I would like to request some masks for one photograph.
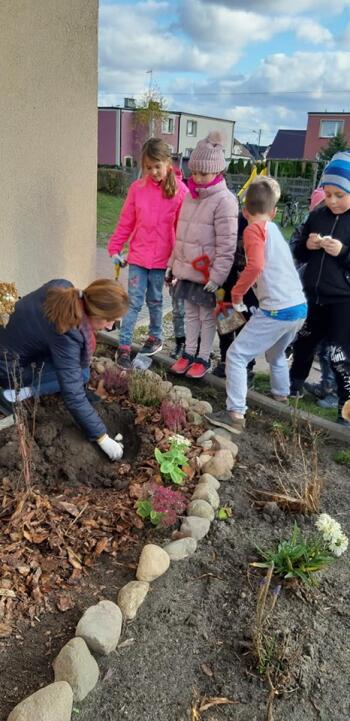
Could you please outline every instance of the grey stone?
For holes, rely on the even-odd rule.
[[[74,701],[82,701],[95,686],[99,677],[99,669],[96,661],[90,652],[84,639],[77,637],[70,640],[61,650],[53,663],[55,677],[55,681],[65,681],[69,683],[72,689]]]
[[[223,428],[217,427],[216,427],[214,432],[214,435],[223,437],[227,439],[228,440],[232,441],[232,433]]]
[[[191,389],[185,386],[173,385],[173,387],[171,393],[178,396],[179,397],[186,398],[189,402],[192,398],[192,394]]]
[[[134,619],[140,606],[141,606],[149,590],[149,583],[145,581],[131,581],[121,588],[117,597],[117,602],[122,612],[124,620],[130,620]]]
[[[150,582],[156,579],[162,575],[168,570],[170,563],[170,558],[164,549],[154,544],[146,544],[142,550],[139,561],[138,567],[136,573],[136,578],[140,581]]]
[[[193,499],[189,504],[187,510],[188,515],[192,516],[196,516],[207,519],[210,521],[214,521],[215,513],[213,508],[207,500],[197,499]]]
[[[198,445],[202,445],[202,443],[212,439],[213,437],[214,439],[215,432],[211,430],[207,430],[199,437],[198,437],[196,442]]]
[[[205,473],[200,476],[199,480],[199,484],[204,483],[210,486],[216,490],[220,489],[220,482],[212,475],[208,473]]]
[[[190,534],[193,539],[194,537],[197,541],[202,539],[209,532],[210,526],[210,522],[208,519],[202,518],[195,516],[189,516],[183,520],[181,527],[181,532]]]
[[[220,503],[220,499],[218,494],[216,490],[209,485],[204,483],[200,483],[196,488],[192,496],[192,500],[200,500],[205,501],[210,504],[211,507],[215,510],[219,507]]]
[[[81,637],[85,640],[90,649],[96,652],[107,655],[116,648],[121,634],[122,624],[122,613],[118,606],[112,602],[107,600],[103,600],[87,609],[78,623],[76,630],[76,636]]]
[[[195,411],[191,409],[187,412],[187,421],[193,425],[202,425],[204,422],[202,415]]]
[[[197,400],[193,399],[191,405],[191,410],[201,415],[209,415],[213,413],[213,409],[210,403],[206,401]]]
[[[62,681],[50,684],[39,690],[22,701],[14,708],[8,717],[7,721],[70,721],[71,717],[73,702],[73,693],[69,683]]]
[[[184,538],[176,540],[171,542],[164,547],[164,549],[168,554],[171,560],[175,561],[180,560],[186,558],[194,553],[197,547],[197,542],[195,538],[189,537]]]
[[[227,450],[223,449],[217,452],[203,467],[203,471],[212,475],[221,481],[229,480],[231,477],[231,472],[235,462],[231,452]]]
[[[206,453],[202,453],[196,460],[198,468],[201,470],[202,468],[212,457],[210,454]]]
[[[228,450],[232,453],[233,459],[234,457],[235,459],[238,454],[239,449],[237,445],[235,443],[223,436],[215,434],[214,439],[215,442],[219,448],[220,449],[224,449]]]

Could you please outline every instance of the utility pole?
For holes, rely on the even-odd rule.
[[[260,157],[260,149],[261,141],[262,129],[258,129],[260,130],[252,130],[253,133],[257,135],[258,135],[258,140],[257,144],[258,148],[258,154]]]
[[[146,71],[146,74],[149,74],[149,85],[148,96],[149,94],[148,101],[149,108],[151,104],[153,99],[153,69],[151,69]],[[154,120],[153,113],[150,114],[149,125],[149,135],[150,137],[154,137],[155,131],[155,125]]]

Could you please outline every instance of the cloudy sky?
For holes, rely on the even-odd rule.
[[[262,130],[261,145],[271,142],[278,128],[306,128],[307,111],[350,111],[350,0],[100,0],[99,47],[99,105],[122,105],[124,97],[140,97],[149,86],[150,75],[146,72],[152,69],[152,78],[166,100],[168,110],[183,110],[236,120],[236,137],[242,141],[257,142],[257,131]]]

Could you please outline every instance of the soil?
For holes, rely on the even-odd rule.
[[[250,648],[258,595],[261,591],[261,575],[249,569],[249,563],[257,558],[256,545],[270,549],[277,540],[289,535],[296,519],[302,531],[311,532],[314,527],[314,516],[295,515],[272,506],[256,507],[247,492],[257,489],[274,489],[278,480],[289,487],[302,484],[304,472],[302,450],[308,460],[311,454],[310,438],[305,438],[296,451],[291,440],[285,440],[285,453],[280,445],[277,458],[271,419],[257,412],[250,414],[246,432],[239,438],[239,457],[231,480],[221,484],[220,502],[233,508],[233,516],[226,521],[215,521],[207,538],[201,541],[193,557],[173,564],[164,576],[155,581],[135,620],[125,625],[120,643],[115,653],[98,659],[101,673],[100,682],[83,703],[75,704],[72,717],[87,721],[202,721],[266,721],[269,689],[264,676],[258,672]],[[284,652],[279,665],[279,685],[273,708],[273,721],[347,721],[350,716],[348,685],[350,656],[349,554],[345,555],[320,576],[319,587],[308,590],[286,584],[282,586],[267,631],[275,640],[274,659],[279,645],[284,644]],[[0,721],[5,721],[11,708],[25,696],[53,679],[51,663],[60,648],[72,635],[80,615],[87,606],[103,597],[115,601],[117,590],[134,577],[141,541],[164,542],[164,535],[150,530],[139,536],[139,542],[115,557],[103,556],[78,587],[75,607],[64,614],[56,612],[46,615],[28,630],[18,629],[17,637],[0,640],[0,668],[2,691],[0,706]],[[332,456],[336,447],[326,437],[320,437],[318,454],[319,476],[324,481],[320,509],[338,519],[346,533],[350,534],[349,509],[350,505],[349,468],[334,463]],[[204,697],[214,704],[199,714],[198,709]],[[216,697],[234,701],[233,705],[216,705]],[[53,473],[42,473],[43,481],[54,484]],[[79,461],[75,477],[81,482],[83,468]],[[57,442],[66,438],[63,426]],[[217,393],[215,403],[222,404],[222,399]],[[2,472],[8,474],[10,468],[2,466]]]

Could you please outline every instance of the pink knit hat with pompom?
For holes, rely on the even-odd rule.
[[[193,172],[212,173],[218,174],[224,171],[226,164],[224,153],[224,147],[225,139],[220,131],[211,131],[205,139],[198,142],[190,157],[188,166]]]
[[[318,187],[312,192],[310,200],[310,205],[309,207],[310,211],[311,211],[325,199],[325,192],[322,188]]]

